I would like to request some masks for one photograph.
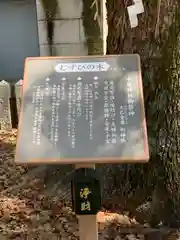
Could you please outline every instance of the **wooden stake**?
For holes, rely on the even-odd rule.
[[[79,224],[79,232],[80,240],[98,240],[98,230],[97,215],[80,215],[82,216],[78,216]],[[74,166],[76,169],[81,168],[91,168],[95,169],[95,165],[93,164],[78,164]]]

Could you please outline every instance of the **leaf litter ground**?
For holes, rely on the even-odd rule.
[[[55,196],[49,196],[45,190],[44,179],[40,174],[33,174],[36,172],[30,169],[34,167],[20,166],[14,163],[14,152],[16,143],[17,131],[15,130],[11,130],[9,131],[0,131],[0,210],[0,239],[27,240],[35,239],[40,240],[79,239],[78,232],[78,219],[71,209],[71,202],[65,204],[61,197]],[[140,227],[138,223],[133,219],[131,219],[127,216],[115,213],[108,213],[103,211],[98,214],[99,239],[133,240],[144,239],[142,235],[120,233],[120,228]]]

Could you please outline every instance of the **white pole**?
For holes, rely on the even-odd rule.
[[[101,18],[102,30],[101,35],[102,33],[103,47],[103,55],[106,55],[106,50],[107,46],[106,42],[108,30],[107,23],[107,15],[106,4],[106,0],[101,0]]]

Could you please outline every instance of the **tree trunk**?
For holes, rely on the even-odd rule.
[[[53,45],[54,29],[54,17],[55,17],[58,10],[58,1],[56,0],[41,0],[41,1],[45,15],[46,21],[47,21],[46,24],[47,34],[49,50],[49,54],[50,56],[54,55],[53,50]]]
[[[101,10],[100,1],[98,0],[97,1],[91,0],[83,0],[83,9],[82,13],[84,30],[86,39],[86,43],[88,51],[88,55],[99,55],[103,53],[103,41],[101,33],[101,15]]]
[[[180,214],[179,215],[180,203],[180,181],[179,177],[180,145],[179,131],[180,131],[179,115],[180,111],[178,103],[180,98],[179,77],[180,60],[179,45],[179,38],[180,16],[178,12],[180,5],[176,0],[172,0],[168,2],[164,0],[154,1],[144,0],[145,13],[138,16],[139,20],[139,26],[131,30],[127,12],[127,6],[132,3],[130,1],[117,0],[107,1],[107,19],[108,25],[107,50],[107,54],[113,54],[136,53],[140,53],[142,68],[146,113],[151,159],[149,163],[145,165],[134,165],[108,166],[106,170],[108,171],[105,189],[111,188],[115,184],[116,188],[115,195],[116,198],[123,199],[127,206],[134,204],[131,210],[135,212],[138,205],[146,200],[151,199],[148,219],[152,225],[157,224],[162,220],[166,224],[176,227],[179,226]]]

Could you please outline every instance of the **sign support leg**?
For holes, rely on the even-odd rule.
[[[98,240],[98,230],[97,215],[80,215],[78,216],[79,224],[79,232],[80,240]],[[95,168],[95,164],[76,164],[75,167],[76,169],[81,168]]]

